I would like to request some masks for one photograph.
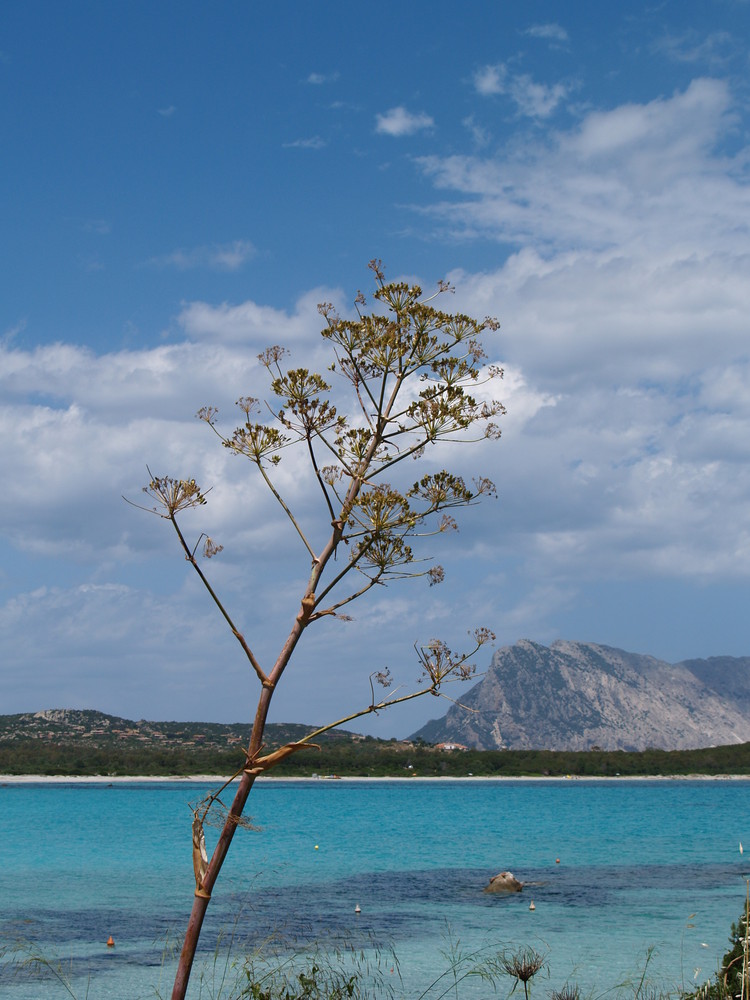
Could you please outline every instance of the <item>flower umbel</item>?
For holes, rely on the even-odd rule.
[[[147,509],[161,517],[171,519],[180,511],[206,504],[206,497],[194,480],[179,480],[168,477],[153,477],[147,486],[141,490],[155,501],[155,506]]]

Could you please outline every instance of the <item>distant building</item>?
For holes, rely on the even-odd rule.
[[[467,746],[453,742],[444,742],[436,744],[436,749],[444,751],[468,751],[469,749]]]

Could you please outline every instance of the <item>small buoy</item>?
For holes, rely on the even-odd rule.
[[[556,858],[556,864],[560,864],[560,859],[558,858],[560,857]]]
[[[361,911],[360,905],[357,903],[355,907],[355,913],[359,914]]]
[[[535,905],[533,900],[532,900],[529,907],[529,910],[535,910]]]
[[[106,944],[108,948],[112,948],[115,947],[115,943],[113,938],[111,934],[107,940]]]
[[[315,850],[319,850],[319,845],[316,844],[314,848]]]

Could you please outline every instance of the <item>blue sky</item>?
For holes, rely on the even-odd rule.
[[[746,0],[639,2],[295,3],[10,2],[0,8],[0,387],[3,557],[0,567],[0,713],[86,706],[135,718],[243,720],[253,715],[255,694],[248,671],[163,526],[123,503],[147,481],[146,467],[213,486],[210,505],[187,527],[214,535],[227,546],[210,570],[261,656],[270,657],[282,640],[306,570],[305,558],[250,474],[220,448],[194,412],[210,402],[231,420],[234,399],[265,389],[255,355],[271,342],[285,344],[299,364],[323,365],[316,302],[330,299],[345,309],[368,282],[367,260],[382,257],[390,277],[417,279],[426,289],[446,277],[456,286],[454,307],[502,322],[491,355],[505,367],[503,438],[499,445],[444,454],[446,464],[495,478],[500,497],[466,514],[459,535],[434,543],[447,582],[430,591],[418,582],[399,583],[356,607],[356,622],[323,626],[308,638],[276,699],[273,720],[321,722],[367,702],[369,673],[386,665],[407,685],[416,673],[412,644],[438,636],[458,645],[469,626],[488,625],[504,646],[520,638],[593,640],[674,661],[694,656],[749,655],[750,493],[749,71],[750,5]],[[431,699],[370,722],[377,735],[405,735],[449,706]],[[284,485],[302,508],[307,499],[293,475]]]

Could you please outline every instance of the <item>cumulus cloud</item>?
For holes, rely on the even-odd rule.
[[[182,271],[203,268],[220,271],[237,271],[256,254],[255,246],[249,240],[236,240],[225,244],[211,244],[188,249],[181,248],[168,253],[150,258],[146,263],[151,266],[162,268],[172,268]]]
[[[547,580],[652,576],[706,580],[747,579],[750,538],[750,420],[746,394],[747,340],[750,192],[744,168],[746,149],[731,158],[720,151],[736,120],[727,84],[704,78],[667,98],[590,113],[574,128],[496,157],[431,157],[419,161],[423,170],[451,199],[434,204],[426,214],[455,235],[479,234],[518,247],[500,266],[480,274],[451,274],[462,307],[500,316],[508,368],[523,377],[526,404],[535,392],[543,405],[518,410],[511,391],[504,440],[495,460],[501,469],[503,518],[512,535],[486,540],[498,561],[513,557],[519,531],[525,540],[529,578],[542,573]]]
[[[677,228],[700,256],[704,253],[698,237],[717,226],[735,244],[742,241],[744,211],[748,190],[734,180],[735,169],[712,153],[720,137],[730,131],[734,121],[727,85],[715,80],[697,80],[681,93],[641,105],[624,105],[607,112],[593,112],[571,131],[556,133],[548,142],[530,141],[502,158],[458,156],[420,158],[417,162],[438,187],[466,197],[429,208],[433,216],[445,218],[454,234],[491,236],[514,243],[541,247],[605,249],[620,246],[623,241],[675,244]]]
[[[236,305],[225,303],[217,305],[196,301],[187,304],[179,314],[178,322],[192,340],[212,339],[230,343],[239,343],[259,345],[258,350],[277,343],[285,346],[307,342],[322,328],[323,323],[318,310],[319,303],[330,301],[337,305],[345,305],[342,291],[320,287],[306,293],[298,300],[294,312],[272,308],[250,300]]]
[[[0,345],[0,458],[8,479],[5,494],[9,509],[3,524],[5,536],[18,551],[90,566],[121,563],[144,558],[151,545],[163,552],[169,541],[146,517],[134,522],[133,511],[122,502],[122,494],[137,502],[149,466],[155,474],[195,478],[205,487],[222,484],[212,495],[211,518],[217,529],[236,538],[235,549],[223,559],[229,562],[251,548],[265,550],[276,543],[277,511],[258,483],[248,483],[248,464],[234,458],[194,416],[202,405],[218,406],[223,427],[230,433],[240,415],[234,403],[240,396],[267,394],[270,378],[256,356],[272,343],[290,348],[292,363],[324,368],[317,303],[324,300],[342,303],[342,293],[321,288],[305,294],[291,313],[248,302],[233,306],[195,302],[185,306],[177,321],[185,336],[180,342],[142,350],[98,354],[72,344],[50,344],[29,350],[15,346],[10,338]],[[279,470],[279,483],[304,506],[312,491],[297,471],[296,458],[290,457]],[[257,519],[249,524],[245,515],[250,498]]]
[[[506,93],[506,83],[508,76],[508,71],[505,65],[501,64],[487,65],[475,71],[473,79],[475,88],[480,95],[485,96],[489,96]]]
[[[525,74],[514,78],[511,89],[511,95],[517,106],[519,113],[531,118],[547,118],[569,94],[569,86],[559,82],[551,85],[537,83],[530,76]]]
[[[514,101],[519,114],[531,118],[544,119],[550,116],[567,97],[570,92],[569,85],[559,82],[552,84],[539,83],[527,74],[512,74],[504,63],[483,66],[475,72],[473,79],[476,91],[482,96],[507,95]]]
[[[396,137],[400,137],[413,134],[420,131],[431,130],[435,124],[433,118],[424,113],[412,113],[402,106],[398,106],[376,115],[376,132]]]

